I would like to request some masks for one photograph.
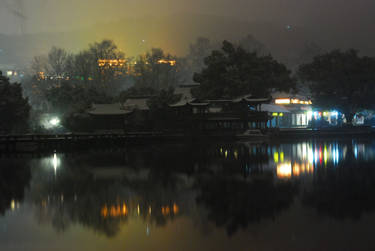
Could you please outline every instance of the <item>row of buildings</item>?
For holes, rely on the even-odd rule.
[[[234,99],[202,100],[197,99],[192,96],[191,91],[197,85],[184,85],[176,88],[175,93],[182,97],[177,103],[169,105],[168,109],[164,110],[162,114],[155,114],[158,112],[148,105],[149,97],[132,97],[127,99],[125,103],[105,104],[93,104],[88,113],[94,121],[95,131],[108,130],[147,131],[155,130],[196,131],[212,132],[219,131],[242,131],[248,129],[293,128],[303,128],[315,126],[336,125],[340,122],[340,117],[338,112],[334,111],[315,111],[310,97],[296,94],[274,92],[271,97],[254,97],[251,95],[246,95]]]

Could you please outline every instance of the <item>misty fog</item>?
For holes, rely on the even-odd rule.
[[[346,1],[338,0],[308,0],[304,1],[290,0],[188,0],[110,0],[106,1],[92,0],[1,0],[0,13],[0,64],[27,64],[33,56],[47,52],[54,45],[66,48],[71,51],[77,51],[85,47],[90,43],[103,39],[113,39],[126,54],[134,56],[153,47],[160,47],[167,51],[177,55],[184,55],[190,43],[200,35],[215,40],[237,40],[248,34],[252,34],[265,45],[274,56],[287,63],[301,51],[306,44],[313,43],[325,49],[340,48],[355,48],[368,55],[374,55],[374,50],[371,46],[375,41],[375,36],[372,31],[375,21],[375,2],[371,0]]]

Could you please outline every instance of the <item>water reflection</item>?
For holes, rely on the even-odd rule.
[[[289,208],[297,191],[296,187],[291,182],[279,182],[274,180],[273,176],[267,176],[263,178],[259,178],[248,181],[233,179],[228,179],[224,177],[219,177],[204,179],[199,182],[199,185],[201,193],[197,199],[198,204],[201,204],[209,210],[208,219],[212,221],[219,227],[225,227],[229,235],[233,234],[240,228],[245,228],[252,223],[257,223],[264,219],[273,219],[283,210]]]
[[[202,145],[184,145],[142,146],[106,151],[98,151],[67,155],[60,153],[54,153],[43,158],[23,159],[1,159],[2,166],[0,170],[1,186],[0,214],[4,215],[21,207],[26,202],[32,204],[35,218],[39,224],[51,225],[57,232],[65,232],[75,225],[84,226],[94,232],[109,237],[114,237],[119,233],[122,227],[134,219],[142,220],[148,236],[152,227],[161,227],[182,217],[204,224],[212,224],[220,229],[225,229],[230,236],[255,224],[274,221],[283,213],[295,208],[295,201],[302,201],[302,210],[314,209],[318,214],[337,219],[353,218],[360,219],[363,214],[375,211],[375,199],[372,198],[375,191],[375,146],[372,142],[349,140],[347,141],[310,141],[291,143],[259,144],[242,143],[226,143]]]
[[[30,174],[30,169],[28,168],[27,161],[23,160],[17,160],[3,159],[0,168],[0,215],[4,215],[9,210],[14,211],[18,210],[20,206],[20,201],[24,200],[24,193],[25,187],[29,186]]]

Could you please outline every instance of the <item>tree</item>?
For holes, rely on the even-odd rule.
[[[187,60],[188,60],[190,67],[192,75],[193,74],[202,70],[204,66],[204,59],[215,49],[219,48],[219,46],[215,46],[208,38],[202,37],[198,37],[194,43],[190,44],[189,51],[187,56]]]
[[[222,50],[214,50],[205,60],[206,67],[199,73],[194,74],[194,81],[201,84],[193,94],[199,98],[207,99],[224,98],[233,98],[241,95],[250,94],[261,97],[269,96],[270,92],[274,89],[282,91],[288,91],[295,86],[295,82],[290,76],[290,71],[282,64],[278,62],[270,56],[260,56],[255,52],[249,52],[240,47],[236,47],[229,42],[224,40]]]
[[[46,97],[52,108],[52,111],[55,112],[66,114],[78,112],[82,112],[89,108],[92,103],[106,103],[111,102],[111,98],[106,95],[106,94],[101,92],[94,88],[86,88],[82,85],[74,84],[69,81],[63,81],[60,87],[51,88],[46,91]]]
[[[309,42],[311,43],[306,43],[302,50],[301,50],[298,61],[301,63],[299,64],[311,62],[315,56],[321,55],[323,53],[323,49],[320,46],[313,42]]]
[[[48,64],[48,57],[44,55],[45,56],[36,56],[32,59],[31,66],[32,75],[38,77],[39,77],[42,72],[44,73],[47,72]]]
[[[264,44],[259,41],[253,36],[250,34],[248,35],[239,41],[239,46],[249,52],[255,52],[259,55],[263,55],[266,54],[266,48]]]
[[[176,95],[173,87],[168,87],[170,88],[161,90],[155,95],[148,100],[147,104],[150,109],[150,118],[153,123],[152,127],[155,129],[160,130],[176,129],[175,126],[175,114],[171,113],[170,110],[169,105],[173,104],[177,102],[181,99],[181,95]]]
[[[28,125],[28,121],[30,109],[30,106],[28,102],[28,99],[23,97],[21,85],[16,83],[10,83],[8,78],[4,77],[0,70],[0,112],[1,116],[0,125],[0,131],[7,133],[15,131],[23,131],[27,129]]]
[[[152,50],[144,55],[138,57],[137,62],[134,67],[135,83],[136,88],[151,88],[156,90],[160,90],[165,89],[169,87],[174,86],[179,82],[177,62],[175,57],[169,54],[164,53],[163,49],[157,48],[153,48]]]
[[[31,66],[32,74],[38,77],[42,77],[42,75],[60,79],[67,77],[72,73],[68,71],[70,71],[72,67],[71,65],[72,57],[65,49],[54,47],[53,46],[47,55],[35,56],[32,61]]]
[[[93,76],[93,68],[97,66],[92,63],[92,61],[93,61],[89,52],[89,51],[85,50],[80,52],[74,56],[73,64],[74,66],[74,70],[72,73],[72,78],[80,80],[87,84],[89,81]]]
[[[67,76],[69,74],[67,73],[68,67],[69,55],[66,50],[62,49],[63,48],[52,47],[49,53],[48,54],[48,71],[49,69],[48,75],[53,76],[59,78],[63,78]]]
[[[116,44],[111,40],[104,40],[99,43],[90,44],[88,52],[84,53],[90,63],[92,67],[94,80],[98,83],[104,86],[108,87],[117,77],[122,75],[126,73],[126,65],[125,54],[119,50]],[[119,61],[115,63],[107,62],[110,60],[124,60],[120,64]],[[108,60],[102,65],[99,64],[99,60]]]
[[[149,106],[151,110],[157,110],[164,109],[168,108],[168,106],[177,102],[181,99],[181,96],[179,95],[174,94],[174,88],[172,87],[167,88],[169,89],[164,89],[159,92],[158,95],[156,95],[150,98],[150,100],[148,102],[148,106]]]
[[[343,113],[350,124],[355,114],[364,108],[371,108],[374,104],[373,100],[375,79],[375,58],[365,57],[359,57],[357,51],[352,49],[343,52],[339,50],[335,50],[325,54],[314,57],[313,62],[300,66],[298,73],[301,80],[309,83],[315,105],[325,109],[335,109]]]

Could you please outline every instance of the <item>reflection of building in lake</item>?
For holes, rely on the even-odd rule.
[[[121,203],[113,204],[109,205],[105,204],[101,209],[100,214],[103,218],[112,218],[125,217],[130,215],[135,216],[141,216],[145,217],[150,216],[153,214],[157,215],[161,215],[165,217],[171,216],[175,216],[180,212],[179,206],[175,203],[168,205],[163,205],[159,207],[154,206],[150,205],[147,206],[133,205],[133,207],[129,207],[125,202]]]
[[[276,165],[276,173],[279,178],[289,178],[312,174],[316,168],[326,168],[330,166],[336,166],[345,160],[350,160],[350,158],[358,160],[374,160],[375,156],[375,151],[365,147],[365,144],[358,143],[354,141],[349,143],[344,143],[336,142],[327,144],[323,142],[307,142],[290,145],[282,145],[279,149],[275,149],[272,153],[273,157],[273,161]]]
[[[281,163],[277,164],[276,171],[277,177],[282,179],[287,178],[297,177],[308,174],[312,174],[314,171],[314,167],[308,163],[304,163],[300,164],[299,163],[283,162],[285,163]]]

